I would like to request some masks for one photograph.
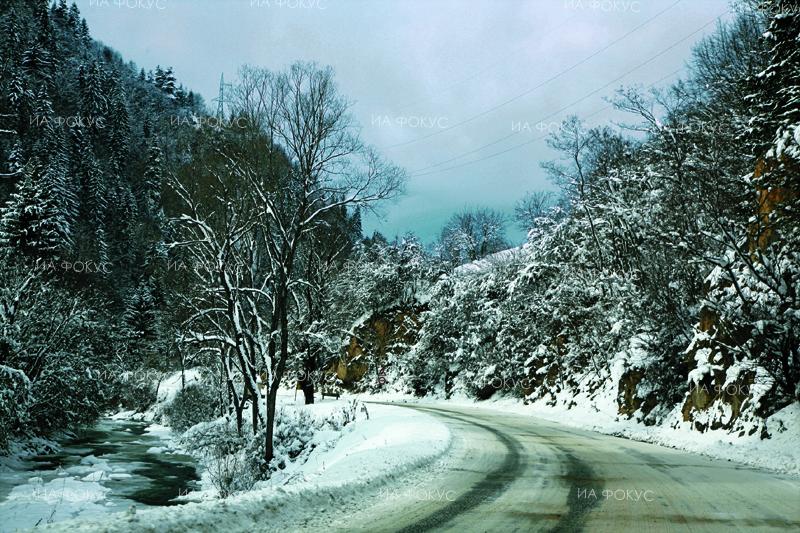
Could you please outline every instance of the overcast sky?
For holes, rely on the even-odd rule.
[[[218,93],[220,73],[233,82],[240,64],[253,64],[279,70],[297,59],[333,65],[341,91],[354,101],[353,112],[363,127],[363,137],[410,174],[406,196],[385,208],[383,219],[365,219],[365,233],[377,229],[389,237],[411,231],[430,243],[451,213],[471,206],[488,206],[511,214],[514,202],[528,190],[553,189],[538,164],[554,157],[542,137],[569,113],[586,117],[589,126],[621,119],[603,100],[624,84],[648,86],[663,77],[662,86],[677,78],[689,59],[692,44],[715,27],[710,22],[730,9],[728,0],[608,0],[78,0],[93,35],[141,67],[172,66],[180,82],[210,102]],[[509,236],[518,243],[524,236],[509,223]]]

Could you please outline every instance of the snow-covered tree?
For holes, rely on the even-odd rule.
[[[264,467],[273,459],[273,438],[277,392],[289,362],[297,298],[305,283],[301,266],[302,249],[327,226],[326,215],[343,207],[367,206],[397,194],[404,174],[361,143],[346,100],[338,93],[331,70],[299,62],[280,74],[254,69],[241,71],[242,83],[235,106],[244,114],[249,109],[259,110],[249,121],[261,130],[256,149],[248,153],[241,150],[220,152],[226,173],[213,172],[209,178],[215,194],[207,205],[201,204],[196,191],[181,182],[172,183],[185,205],[181,221],[187,232],[183,242],[200,264],[208,265],[212,272],[208,292],[197,304],[198,318],[205,319],[204,329],[193,333],[196,341],[217,343],[221,352],[232,352],[251,394],[257,399],[256,375],[264,372],[266,385]],[[259,409],[254,408],[254,431],[258,425]],[[246,87],[261,86],[261,91],[246,92]],[[219,223],[212,223],[211,212]]]
[[[505,235],[505,216],[496,211],[488,208],[477,208],[465,210],[452,216],[442,229],[438,244],[439,251],[442,258],[455,266],[477,260],[508,247]]]
[[[0,209],[0,244],[14,249],[30,257],[47,259],[63,257],[70,243],[70,230],[68,222],[60,211],[57,200],[49,190],[43,186],[43,181],[36,169],[28,168],[6,206]]]

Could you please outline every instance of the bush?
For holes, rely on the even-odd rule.
[[[306,462],[311,452],[317,447],[318,443],[315,437],[318,432],[328,429],[337,432],[350,423],[355,421],[359,408],[366,413],[364,405],[355,400],[323,419],[317,418],[304,409],[280,408],[276,416],[273,446],[274,458],[269,465],[265,464],[264,454],[266,431],[263,427],[249,443],[245,452],[252,471],[259,473],[260,479],[267,479],[276,471],[285,469],[290,462],[302,464]]]
[[[219,411],[218,396],[211,385],[206,383],[192,383],[179,391],[172,402],[163,410],[170,426],[174,431],[182,433],[198,423],[210,421],[214,419]]]
[[[9,438],[21,430],[27,417],[27,408],[30,398],[30,382],[22,371],[0,364],[0,451],[7,449]]]
[[[209,422],[201,422],[191,427],[181,438],[181,444],[199,457],[203,463],[215,488],[222,499],[241,491],[246,491],[252,488],[257,478],[249,463],[245,449],[248,444],[248,437],[238,433],[234,422],[224,418]]]
[[[64,352],[56,352],[49,357],[42,372],[32,383],[32,401],[29,411],[32,424],[39,431],[48,434],[63,428],[67,428],[94,422],[99,416],[105,403],[102,385],[84,366],[86,361],[76,355]]]
[[[152,377],[151,372],[139,370],[140,371],[121,372],[111,381],[110,388],[114,403],[125,409],[129,409],[138,412],[144,412],[156,402],[157,398],[157,386]]]
[[[267,465],[264,460],[265,431],[263,427],[254,436],[251,426],[245,425],[241,434],[237,433],[235,422],[225,417],[209,422],[201,422],[191,427],[180,438],[180,446],[188,450],[202,462],[221,499],[239,492],[250,490],[256,482],[270,478],[272,474],[287,467],[291,463],[304,464],[311,453],[320,443],[319,432],[332,429],[329,439],[338,438],[340,429],[354,421],[361,411],[368,418],[365,407],[355,400],[325,418],[317,418],[304,409],[280,408],[276,416],[276,424],[274,436],[274,460]]]

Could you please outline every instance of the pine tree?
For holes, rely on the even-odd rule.
[[[67,19],[68,12],[68,8],[66,0],[60,0],[56,6],[53,10],[53,14],[57,21],[63,24]]]
[[[160,65],[157,65],[154,75],[151,76],[152,82],[156,88],[161,89],[163,88],[164,80],[164,72]]]
[[[107,90],[109,95],[109,113],[105,118],[105,125],[108,130],[107,137],[110,143],[111,157],[118,173],[124,168],[129,158],[130,136],[130,119],[126,102],[126,95],[117,74],[109,77],[109,86]]]
[[[162,85],[162,89],[167,95],[174,96],[176,93],[176,79],[174,75],[172,67],[168,67],[164,72],[164,77]]]
[[[153,82],[156,87],[168,95],[174,97],[176,93],[176,79],[173,73],[172,67],[168,67],[167,69],[162,69],[159,64],[156,68],[155,74]]]
[[[50,192],[43,187],[36,173],[35,165],[31,165],[4,208],[0,209],[0,245],[7,246],[29,257],[48,259],[63,257],[67,251],[63,248],[70,238],[66,222],[60,215],[56,200]]]
[[[117,265],[123,265],[127,268],[131,268],[137,251],[132,245],[136,232],[138,211],[135,197],[131,190],[130,185],[117,174],[112,172],[109,176],[108,189],[108,209],[105,220],[105,233],[109,247],[109,259]]]
[[[77,5],[73,2],[69,8],[68,17],[68,22],[74,31],[78,34],[80,33],[81,25],[81,18],[79,9]]]
[[[161,206],[162,170],[163,167],[162,152],[158,146],[152,145],[149,150],[146,169],[143,177],[142,188],[140,192],[143,208],[143,214],[151,220],[161,222],[164,216]]]
[[[150,282],[142,282],[132,289],[126,298],[123,319],[126,331],[133,340],[146,341],[151,341],[156,338],[158,331],[158,313],[154,295],[154,288]]]
[[[12,9],[6,16],[4,22],[2,35],[0,38],[3,45],[0,49],[0,55],[7,64],[17,66],[20,61],[20,56],[24,42],[23,31],[20,23],[20,19],[15,9]]]
[[[81,19],[79,31],[79,34],[85,46],[90,46],[92,41],[89,30],[88,25],[85,18]]]
[[[18,139],[23,139],[30,126],[31,118],[33,110],[35,97],[30,90],[28,90],[26,81],[24,76],[20,70],[12,71],[8,91],[8,97],[9,107],[7,115],[15,118],[14,128]]]
[[[41,42],[34,42],[29,44],[22,55],[21,64],[23,71],[32,85],[43,88],[49,93],[53,86],[53,68],[54,64],[52,56],[46,47],[42,46]]]
[[[98,164],[89,139],[87,135],[81,127],[77,126],[71,130],[72,147],[71,156],[71,172],[79,184],[81,202],[79,210],[79,228],[76,238],[77,255],[87,260],[96,260],[101,263],[108,262],[108,245],[105,230],[105,222],[107,209],[106,186],[103,174]]]
[[[64,221],[67,234],[71,237],[71,228],[77,217],[79,207],[78,203],[79,185],[77,177],[67,172],[68,164],[68,159],[60,129],[55,128],[51,122],[44,127],[45,131],[42,138],[34,148],[34,158],[42,163],[40,181],[42,187],[46,188],[55,200],[60,218]]]
[[[92,119],[92,125],[91,129],[95,135],[99,135],[102,128],[99,126],[102,124],[98,119],[105,119],[108,108],[108,100],[105,87],[105,73],[101,67],[96,62],[87,68],[81,67],[79,74],[79,86],[81,94],[81,112],[83,116]]]
[[[747,98],[754,103],[754,116],[751,120],[751,130],[750,137],[756,141],[754,156],[761,157],[780,138],[787,128],[800,122],[800,49],[797,45],[800,34],[800,12],[794,2],[780,2],[773,0],[764,2],[762,9],[771,15],[769,26],[763,37],[769,50],[769,66],[752,81],[755,91]]]

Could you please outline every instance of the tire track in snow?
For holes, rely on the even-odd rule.
[[[488,500],[497,497],[509,487],[511,483],[521,476],[526,468],[522,460],[523,447],[516,439],[492,427],[436,409],[413,406],[408,407],[432,413],[434,415],[452,419],[478,427],[492,434],[506,449],[505,459],[499,468],[492,471],[462,496],[441,509],[414,523],[399,530],[403,533],[415,533],[429,531],[443,526],[461,514],[473,509]]]

